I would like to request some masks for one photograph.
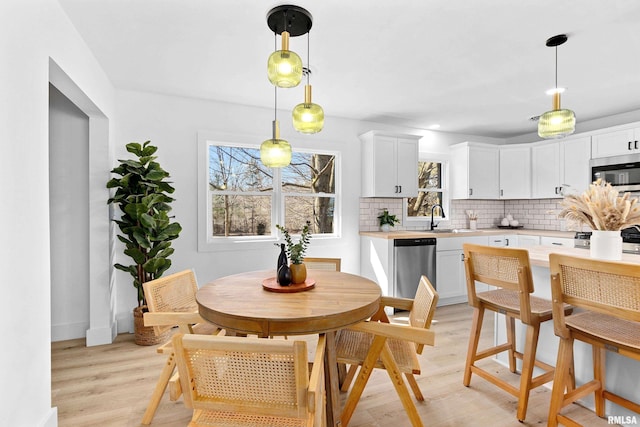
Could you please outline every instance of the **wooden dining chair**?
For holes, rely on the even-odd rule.
[[[469,304],[474,310],[463,379],[463,384],[468,387],[474,373],[518,398],[517,419],[521,422],[525,420],[530,391],[552,380],[554,373],[554,367],[535,359],[541,322],[552,320],[552,308],[551,301],[530,295],[534,290],[528,251],[524,249],[463,244],[467,288]],[[484,314],[486,310],[506,315],[507,342],[479,351],[478,347],[482,330]],[[516,359],[522,360],[519,388],[514,386],[506,380],[477,365],[477,361],[507,351],[510,371],[516,373]],[[519,352],[516,347],[515,322],[518,318],[526,327],[526,334],[523,352]],[[496,288],[483,292],[476,292],[476,282],[487,284]],[[534,366],[541,368],[544,372],[533,378]],[[563,307],[567,314],[571,312],[571,307]]]
[[[189,387],[185,392],[185,403],[194,410],[189,427],[222,425],[227,426],[298,426],[303,427],[322,426],[325,422],[324,364],[325,336],[320,334],[313,361],[313,367],[309,373],[306,341],[271,340],[246,337],[189,335],[176,334],[173,339],[179,373]]]
[[[577,422],[560,413],[565,406],[592,393],[595,398],[595,412],[600,417],[605,417],[605,400],[609,401],[640,414],[640,404],[631,401],[607,389],[605,372],[606,350],[640,361],[640,265],[553,254],[549,255],[553,304],[554,330],[560,341],[549,411],[548,426],[556,426],[560,423],[567,426],[581,426]],[[593,379],[576,388],[569,375],[572,364],[574,343],[576,339],[592,346],[593,366]],[[578,309],[568,316],[563,309],[564,304],[570,304]]]
[[[193,270],[185,270],[144,283],[143,288],[149,311],[144,314],[144,320],[145,326],[152,326],[158,335],[177,326],[180,332],[184,334],[197,334],[212,335],[222,333],[221,329],[201,318],[199,314],[195,296],[198,289],[196,278]],[[182,393],[182,389],[178,374],[175,369],[175,358],[173,346],[171,340],[157,348],[158,353],[168,355],[167,363],[164,365],[149,403],[143,416],[142,423],[147,425],[151,423],[165,391],[168,385],[170,400],[174,401],[178,399]]]
[[[380,309],[370,320],[339,331],[336,340],[336,352],[338,362],[350,365],[348,375],[342,385],[342,391],[347,391],[360,365],[358,375],[348,396],[342,412],[342,427],[347,426],[363,392],[366,384],[374,368],[385,369],[388,373],[413,426],[423,426],[402,376],[404,374],[418,401],[425,400],[413,375],[421,374],[420,364],[416,354],[422,354],[424,345],[434,345],[435,333],[429,329],[435,312],[438,295],[426,276],[422,275],[414,299],[399,298],[382,296]],[[384,311],[385,306],[409,311],[409,325],[392,324]]]
[[[317,270],[319,269],[324,270],[337,271],[341,271],[341,258],[320,258],[304,257],[304,263],[309,270]]]

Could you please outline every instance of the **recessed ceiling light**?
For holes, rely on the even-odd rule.
[[[559,87],[558,88],[554,88],[548,89],[545,93],[548,95],[552,95],[556,93],[563,93],[566,89],[567,88]]]
[[[434,125],[430,125],[429,128],[430,129],[435,130],[440,128],[440,125],[438,124],[432,124]]]

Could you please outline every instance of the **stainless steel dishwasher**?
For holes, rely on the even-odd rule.
[[[436,283],[436,238],[416,238],[412,239],[394,239],[394,283],[393,296],[408,298],[414,298],[415,294],[421,275],[425,275],[434,287]]]

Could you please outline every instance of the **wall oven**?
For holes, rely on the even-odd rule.
[[[608,182],[613,186],[620,191],[636,192],[640,190],[640,154],[629,155],[592,159],[590,163],[592,177],[592,181],[599,179]]]

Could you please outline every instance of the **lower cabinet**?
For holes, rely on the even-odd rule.
[[[488,245],[488,236],[473,236],[471,237],[455,237],[438,239],[436,247],[436,260],[437,272],[436,289],[439,295],[438,305],[442,306],[467,302],[467,298],[466,277],[464,263],[464,254],[462,247],[464,243],[470,243],[484,245]],[[478,285],[484,288],[478,288],[478,291],[486,290],[483,285]]]
[[[540,245],[540,236],[528,235],[517,235],[517,246],[522,247],[528,247]]]
[[[540,239],[540,244],[547,246],[557,246],[574,247],[574,239],[564,238],[553,237],[542,236]]]
[[[502,247],[515,246],[514,239],[517,239],[517,235],[493,235],[488,237],[488,245],[495,247]]]
[[[437,282],[436,286],[439,297],[438,306],[467,302],[466,282],[464,262],[464,254],[462,250],[445,250],[443,251],[437,251],[436,255],[437,275]]]

